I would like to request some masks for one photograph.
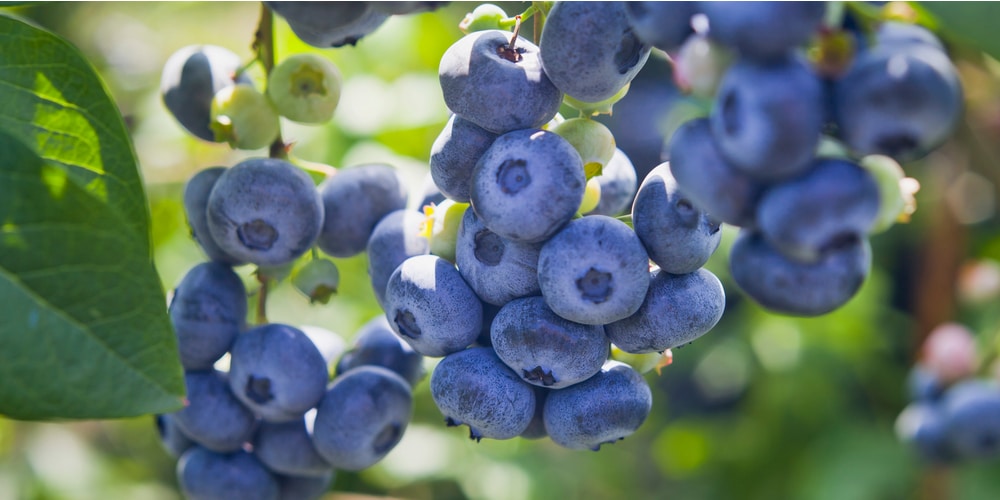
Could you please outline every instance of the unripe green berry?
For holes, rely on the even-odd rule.
[[[462,32],[467,34],[471,32],[498,29],[506,29],[501,22],[508,17],[504,10],[496,5],[487,3],[479,5],[471,12],[467,14],[460,23],[459,27]]]
[[[606,114],[610,115],[612,112],[613,105],[623,98],[628,92],[630,84],[625,84],[619,91],[609,98],[595,102],[588,102],[579,100],[567,94],[564,95],[563,102],[567,105],[580,111],[585,116],[595,116],[601,114]]]
[[[575,148],[580,155],[583,162],[587,179],[600,175],[603,168],[610,160],[614,154],[616,145],[612,132],[603,124],[588,118],[573,118],[564,121],[551,130],[564,138]]]
[[[320,124],[330,120],[339,102],[341,90],[341,74],[335,65],[327,59],[315,53],[300,53],[287,58],[275,67],[268,80],[267,95],[271,100],[279,114],[293,121],[309,124]]]
[[[466,210],[470,205],[466,203],[460,203],[446,198],[442,203],[435,206],[428,206],[423,209],[427,217],[425,221],[424,236],[429,239],[430,253],[450,261],[455,262],[456,246],[459,226]]]
[[[585,214],[595,209],[599,203],[601,198],[601,184],[596,176],[589,179],[585,186],[584,196],[581,202],[578,212],[580,214]]]
[[[906,220],[914,208],[912,198],[913,193],[904,190],[904,185],[908,185],[912,179],[907,179],[904,172],[898,163],[890,157],[879,155],[871,155],[863,158],[859,163],[873,175],[879,188],[880,206],[879,212],[875,222],[870,232],[874,234],[885,231],[901,219]]]
[[[323,304],[328,303],[332,295],[336,293],[340,282],[339,270],[332,260],[325,259],[313,259],[296,272],[292,280],[293,285],[310,299],[311,304],[317,302]]]
[[[662,352],[657,352],[638,354],[626,353],[613,344],[610,359],[628,364],[639,373],[645,374],[655,369],[658,375],[662,369],[672,363],[672,353],[670,349]]]
[[[279,117],[270,100],[250,85],[240,84],[223,88],[213,97],[211,105],[211,120],[210,127],[218,141],[229,143],[232,148],[249,150],[264,148],[274,141],[280,132]]]

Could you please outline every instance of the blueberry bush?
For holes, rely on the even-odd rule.
[[[409,498],[754,498],[995,498],[1000,492],[1000,229],[996,213],[1000,125],[1000,49],[991,24],[1000,12],[993,4],[914,2],[569,2],[480,4],[456,2],[0,3],[0,395],[0,498],[309,499],[367,495]]]

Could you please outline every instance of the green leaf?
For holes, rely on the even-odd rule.
[[[0,14],[0,130],[5,130],[27,145],[48,162],[56,163],[68,174],[70,180],[106,202],[123,217],[128,228],[142,238],[141,243],[149,250],[148,208],[132,145],[120,113],[96,73],[78,50],[63,39],[12,17]]]
[[[110,418],[169,411],[181,407],[184,390],[181,367],[160,281],[151,260],[148,206],[133,149],[120,115],[93,69],[74,47],[56,36],[0,14],[0,167],[0,318],[0,414],[23,419]]]
[[[1000,39],[996,32],[996,21],[1000,16],[1000,4],[993,2],[922,2],[918,5],[933,15],[938,23],[937,27],[946,37],[966,43],[983,51],[995,58],[1000,59]]]
[[[602,175],[603,171],[603,165],[598,162],[589,162],[584,165],[585,175],[585,179],[589,180],[594,177]]]

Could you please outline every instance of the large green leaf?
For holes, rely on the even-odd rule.
[[[59,165],[69,174],[70,180],[103,200],[122,216],[129,229],[141,238],[140,242],[149,250],[148,209],[132,146],[119,112],[96,73],[78,50],[63,39],[11,17],[0,15],[0,127],[30,146],[41,158]]]
[[[52,34],[0,14],[0,314],[0,414],[23,419],[106,418],[167,411],[180,407],[184,390],[174,335],[166,313],[164,294],[151,257],[148,208],[135,156],[121,117],[93,69],[72,45]]]
[[[992,2],[952,2],[936,1],[934,2],[921,2],[920,5],[935,17],[939,28],[946,37],[967,43],[982,50],[993,57],[1000,60],[1000,39],[996,32],[996,24],[1000,16],[1000,3]]]

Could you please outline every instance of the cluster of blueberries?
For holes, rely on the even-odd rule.
[[[603,125],[590,119],[589,113],[615,101],[648,58],[651,48],[634,37],[623,2],[565,2],[552,5],[537,44],[503,29],[492,29],[488,20],[507,17],[493,5],[479,6],[462,25],[485,28],[467,34],[444,52],[438,69],[445,104],[454,114],[431,147],[430,177],[445,199],[434,211],[457,219],[453,256],[433,251],[437,233],[431,234],[430,255],[412,255],[384,267],[394,266],[383,292],[374,284],[393,330],[424,356],[443,357],[431,375],[431,394],[449,425],[468,425],[471,438],[549,437],[562,447],[596,450],[635,432],[651,409],[651,391],[639,372],[624,362],[608,361],[612,345],[629,354],[659,353],[695,340],[716,325],[724,311],[725,295],[719,279],[702,267],[720,243],[719,225],[680,192],[666,164],[656,169],[638,188],[635,169]],[[558,113],[564,100],[581,111],[581,118],[563,119]],[[629,209],[634,196],[633,228],[614,217]],[[373,268],[381,267],[372,246],[381,230],[377,227],[368,248]]]
[[[938,40],[921,26],[884,21],[870,42],[860,34],[820,31],[828,5],[822,2],[664,2],[628,3],[637,33],[663,49],[690,58],[698,56],[682,47],[704,36],[720,50],[737,56],[720,75],[710,115],[685,122],[672,137],[668,149],[670,168],[681,190],[699,207],[723,222],[742,228],[729,256],[732,276],[739,287],[764,307],[781,313],[806,316],[823,315],[841,306],[857,292],[871,268],[868,234],[874,230],[882,210],[897,210],[889,215],[890,224],[898,213],[898,189],[885,185],[866,163],[879,154],[900,161],[911,161],[944,142],[955,124],[961,109],[962,95],[957,73]],[[801,47],[818,38],[819,61],[809,61]],[[708,64],[680,60],[681,68],[713,67]],[[818,154],[822,143],[839,144],[829,153]],[[701,32],[690,35],[691,25]],[[684,75],[695,81],[699,75]]]
[[[338,335],[323,328],[272,323],[246,328],[247,296],[243,283],[230,266],[213,260],[191,268],[174,292],[168,310],[177,335],[187,394],[187,406],[176,412],[155,417],[165,449],[179,459],[177,467],[178,482],[188,498],[239,498],[300,499],[318,498],[332,483],[336,469],[358,471],[377,463],[399,442],[413,413],[412,385],[422,377],[422,358],[392,332],[384,318],[376,318],[357,332],[353,347],[345,352],[345,343]],[[228,353],[228,371],[218,370],[218,360]]]
[[[1000,459],[1000,385],[997,381],[995,372],[986,376],[977,374],[978,362],[976,340],[969,328],[957,323],[944,323],[931,331],[922,347],[920,360],[911,371],[909,379],[909,391],[912,401],[900,414],[896,423],[896,432],[901,441],[908,444],[927,462],[939,465],[955,465],[968,462]]]
[[[231,266],[250,262],[262,270],[289,265],[316,244],[332,255],[344,256],[362,251],[377,219],[354,216],[356,208],[379,200],[400,209],[405,202],[401,185],[390,166],[368,165],[343,171],[317,187],[305,172],[281,159],[251,158],[233,166],[204,169],[187,181],[183,204],[194,237],[211,260],[189,270],[172,294],[168,309],[175,330],[187,391],[187,405],[177,412],[156,417],[166,450],[178,457],[178,481],[189,498],[316,498],[331,485],[335,469],[358,471],[375,464],[399,442],[413,412],[412,387],[422,376],[422,357],[393,333],[384,317],[372,321],[356,334],[354,347],[346,352],[342,338],[321,328],[271,323],[247,327],[248,295],[244,283]],[[218,362],[228,353],[228,368]],[[368,213],[385,213],[375,206]]]
[[[961,91],[954,68],[934,35],[915,25],[888,22],[839,69],[819,71],[799,49],[820,32],[827,4],[807,2],[557,2],[546,8],[538,45],[518,35],[519,25],[493,4],[479,5],[461,24],[467,34],[446,50],[438,66],[442,95],[453,115],[432,145],[423,213],[408,207],[408,189],[391,165],[370,164],[341,169],[316,186],[308,174],[281,158],[251,158],[231,167],[207,168],[189,179],[183,201],[193,235],[211,260],[190,270],[173,294],[170,310],[186,375],[189,405],[157,419],[167,449],[179,457],[178,480],[190,498],[314,498],[330,485],[334,469],[361,470],[377,462],[399,442],[413,411],[411,387],[422,378],[424,357],[440,358],[430,376],[431,396],[449,425],[467,425],[472,439],[548,438],[565,448],[594,450],[634,433],[650,413],[653,397],[640,369],[614,359],[613,352],[657,356],[710,332],[724,314],[725,294],[719,279],[703,267],[720,243],[722,222],[742,227],[729,259],[735,282],[763,306],[787,314],[820,315],[842,306],[856,292],[870,269],[868,236],[887,210],[898,216],[898,179],[890,176],[888,190],[876,170],[848,158],[882,154],[906,162],[944,141],[960,109]],[[271,71],[265,94],[244,80],[235,57],[219,48],[202,46],[183,49],[168,62],[161,87],[168,110],[195,136],[250,150],[276,141],[278,114],[309,124],[329,120],[339,98],[339,73],[325,58],[303,55],[284,60]],[[653,168],[639,184],[635,167],[593,115],[609,112],[656,48],[682,57],[684,45],[696,39],[718,44],[739,56],[721,75],[712,113],[682,125],[669,144],[669,161]],[[289,266],[314,247],[340,259],[366,252],[371,286],[385,314],[363,327],[351,352],[331,331],[278,324],[246,326],[247,292],[231,266],[251,263],[264,273]],[[353,44],[392,15],[431,10],[442,2],[266,2],[304,42],[320,48]],[[313,299],[337,287],[326,267],[303,290]],[[842,142],[839,154],[817,156],[823,140]],[[580,117],[566,119],[558,112],[565,104],[580,111]]]
[[[288,161],[274,158],[250,158],[231,167],[205,168],[188,180],[182,201],[192,234],[210,260],[190,269],[172,294],[168,309],[176,336],[188,396],[184,409],[155,417],[165,450],[178,458],[177,478],[187,498],[316,499],[331,486],[336,469],[358,471],[375,464],[399,443],[413,412],[412,387],[422,376],[422,357],[394,334],[384,318],[376,318],[356,334],[350,350],[337,334],[317,327],[271,323],[247,325],[248,293],[232,266],[254,264],[262,277],[286,275],[292,264],[316,245],[334,257],[361,253],[377,219],[355,214],[386,213],[378,206],[405,207],[405,189],[389,166],[371,165],[345,171],[318,187],[309,175]],[[187,46],[170,57],[164,68],[160,89],[167,109],[193,136],[243,149],[258,149],[272,144],[280,136],[279,115],[301,123],[319,124],[330,120],[339,101],[341,80],[337,69],[328,59],[308,52],[283,59],[269,73],[265,92],[257,91],[235,54],[219,46]],[[299,288],[312,299],[324,300],[335,290],[338,277],[332,261],[315,257],[298,271]],[[361,31],[373,29],[391,14],[372,15],[372,11],[389,8],[406,10],[406,2],[386,3],[322,3],[320,9],[360,10],[358,17],[381,20]],[[363,34],[350,27],[355,18],[342,12],[334,21],[323,15],[330,30],[345,30],[344,41],[324,46],[352,43]],[[294,17],[305,6],[290,2],[271,6]],[[344,194],[344,184],[360,190]]]

